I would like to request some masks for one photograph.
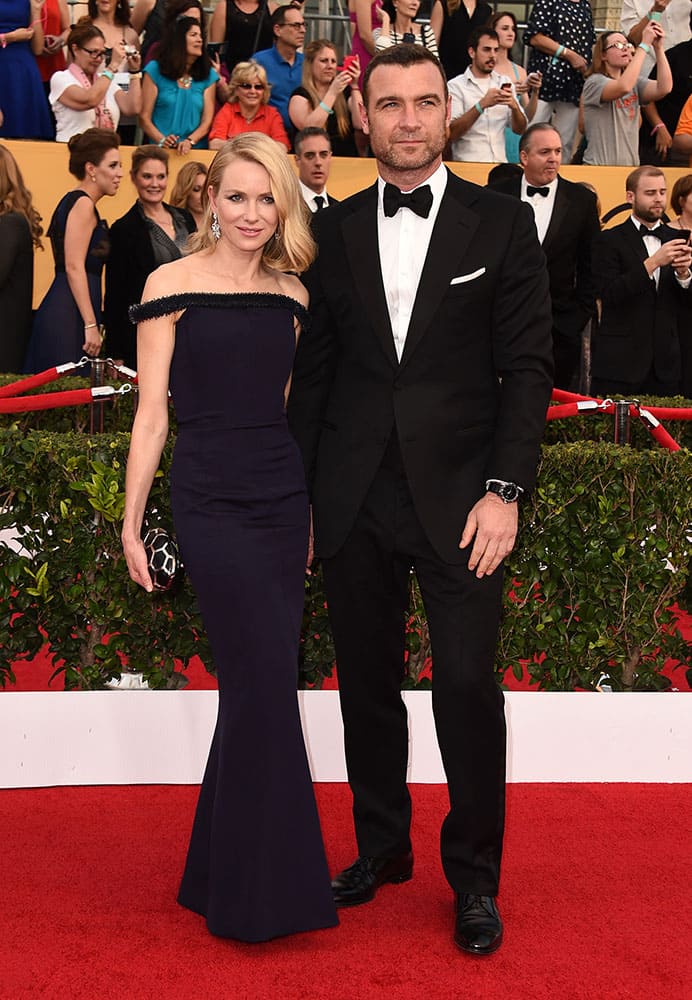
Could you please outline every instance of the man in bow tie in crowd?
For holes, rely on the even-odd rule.
[[[504,821],[505,733],[503,697],[493,672],[503,590],[502,561],[514,546],[518,499],[532,489],[551,386],[550,308],[545,264],[529,208],[457,178],[442,163],[451,108],[440,62],[422,46],[398,45],[376,56],[365,71],[362,115],[379,173],[377,184],[313,218],[320,252],[307,277],[313,323],[300,337],[289,401],[289,421],[303,452],[313,507],[316,555],[321,558],[336,649],[349,781],[353,792],[358,858],[332,882],[338,906],[367,903],[385,883],[404,883],[412,877],[411,804],[407,786],[408,734],[406,709],[401,697],[409,576],[415,569],[425,605],[433,652],[433,712],[451,803],[440,834],[443,868],[456,900],[454,941],[470,955],[488,955],[500,946],[503,930],[497,904]]]
[[[689,232],[667,227],[662,221],[667,202],[666,178],[659,167],[641,166],[628,175],[626,182],[626,199],[632,207],[632,215],[625,222],[601,233],[594,245],[593,264],[597,294],[602,304],[601,320],[592,347],[592,392],[596,395],[622,394],[631,398],[641,394],[672,397],[680,392],[682,373],[681,350],[689,356],[692,296],[692,251]]]
[[[595,291],[591,265],[591,252],[593,241],[600,231],[596,196],[581,184],[570,182],[559,176],[562,157],[562,144],[559,132],[547,123],[531,124],[521,138],[519,152],[524,175],[495,185],[494,189],[527,202],[533,210],[538,237],[546,256],[550,283],[553,325],[554,383],[556,387],[572,391],[579,389],[582,351],[582,334],[596,313]]]

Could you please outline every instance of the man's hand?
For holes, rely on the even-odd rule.
[[[514,99],[510,88],[506,89],[490,87],[482,99],[478,102],[482,108],[488,108],[500,105],[510,105]]]
[[[657,129],[655,133],[655,147],[657,152],[664,161],[666,159],[673,140],[668,130],[664,124],[661,124],[660,128]]]
[[[506,503],[493,493],[487,493],[474,506],[469,513],[458,547],[464,549],[475,538],[474,544],[469,558],[468,567],[479,578],[492,574],[499,564],[513,549],[516,537],[518,524],[518,503]]]
[[[686,240],[680,239],[674,239],[662,244],[656,252],[646,259],[645,266],[650,276],[658,267],[672,264],[676,269],[686,267],[688,262],[690,249]]]

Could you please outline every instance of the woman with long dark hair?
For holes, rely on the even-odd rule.
[[[213,119],[215,90],[219,75],[212,67],[206,49],[202,25],[194,18],[182,16],[171,24],[163,39],[156,58],[144,67],[142,106],[139,123],[148,139],[162,147],[174,149],[185,156],[194,148],[206,148],[208,133]]]
[[[63,197],[54,212],[48,231],[55,262],[55,277],[36,314],[25,364],[25,371],[38,372],[62,363],[78,361],[84,354],[97,358],[101,349],[101,275],[109,250],[107,223],[98,216],[96,206],[102,197],[116,195],[123,174],[117,132],[94,128],[71,138],[68,143],[70,172],[80,183]]]

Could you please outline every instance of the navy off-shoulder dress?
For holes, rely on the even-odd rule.
[[[174,522],[184,564],[196,592],[218,672],[220,709],[199,799],[179,897],[179,903],[204,916],[212,934],[252,942],[337,924],[297,704],[297,663],[308,533],[308,508],[302,460],[285,421],[284,393],[295,353],[295,320],[306,321],[302,305],[284,295],[184,293],[134,306],[130,315],[135,322],[184,310],[176,326],[170,385],[178,426],[171,476],[171,494]]]

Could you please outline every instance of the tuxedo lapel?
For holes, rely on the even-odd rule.
[[[480,221],[478,216],[448,190],[454,178],[450,176],[447,189],[443,198],[433,230],[412,313],[401,362],[402,368],[406,365],[426,331],[442,300],[449,289],[451,279],[459,273],[460,263],[467,253]]]
[[[570,204],[568,196],[565,191],[564,182],[559,178],[552,212],[549,224],[542,245],[545,253],[548,254],[551,246],[556,240],[561,232],[566,221],[569,210]]]
[[[624,239],[631,247],[633,251],[642,262],[648,258],[649,252],[639,231],[632,220],[628,219],[621,227],[622,234]]]
[[[343,219],[342,232],[346,254],[354,282],[356,293],[363,301],[365,308],[365,317],[369,318],[372,327],[392,367],[399,368],[383,283],[379,256],[377,222],[377,183],[368,190],[356,210]]]

